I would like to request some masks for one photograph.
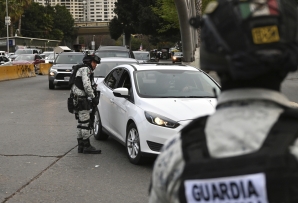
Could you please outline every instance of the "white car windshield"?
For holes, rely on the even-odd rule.
[[[55,63],[60,64],[79,64],[84,62],[82,61],[84,57],[84,55],[58,55],[56,58]]]
[[[25,61],[23,60],[28,61],[34,61],[34,56],[36,55],[20,55],[16,57],[15,61]]]
[[[52,53],[50,54],[45,58],[48,60],[54,60],[55,54]]]
[[[32,50],[20,49],[19,49],[14,53],[17,54],[31,54],[34,52]]]
[[[135,83],[138,94],[142,97],[151,98],[204,98],[208,97],[213,98],[216,96],[215,91],[218,96],[220,89],[216,83],[205,74],[199,71],[179,70],[147,70],[145,71],[140,71],[136,72],[135,77]]]
[[[94,53],[101,58],[112,57],[116,57],[129,58],[129,53],[126,51],[114,51],[108,50],[104,50],[102,51],[98,51]]]

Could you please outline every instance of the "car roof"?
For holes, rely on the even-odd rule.
[[[133,58],[129,58],[115,57],[104,57],[106,58],[101,58],[101,62],[113,62],[122,61],[130,63],[138,63],[138,62],[137,60]]]
[[[137,71],[148,70],[185,70],[196,71],[200,71],[196,68],[191,66],[180,64],[162,63],[151,63],[153,64],[147,63],[137,63],[139,64],[134,64],[133,66]]]
[[[86,55],[84,53],[80,52],[62,52],[57,55]]]
[[[104,50],[116,50],[114,49],[119,50],[128,50],[126,46],[101,46],[95,51]]]
[[[149,53],[149,51],[133,51],[133,53]]]
[[[30,56],[35,55],[33,56],[37,55],[41,55],[39,54],[21,54],[17,56]]]

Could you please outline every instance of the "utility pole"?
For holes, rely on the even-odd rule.
[[[8,15],[8,0],[6,0],[6,12],[5,23],[7,27],[7,54],[9,54],[9,28],[10,22],[11,24],[10,17]]]

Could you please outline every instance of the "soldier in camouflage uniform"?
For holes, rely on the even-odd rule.
[[[155,162],[152,176],[149,203],[193,203],[197,202],[212,203],[228,203],[251,202],[265,203],[282,202],[293,203],[298,202],[297,188],[298,182],[298,125],[298,110],[293,108],[293,104],[280,92],[281,84],[289,72],[297,71],[298,60],[297,3],[293,0],[219,0],[210,2],[206,8],[203,18],[192,18],[189,23],[197,28],[201,26],[200,68],[207,71],[215,71],[219,77],[222,87],[214,114],[195,119],[174,136],[165,143],[160,154]]]
[[[78,120],[77,131],[78,149],[78,153],[91,154],[98,154],[102,151],[94,148],[90,143],[89,137],[91,136],[91,129],[89,125],[90,121],[90,113],[91,105],[97,106],[99,100],[96,100],[93,88],[97,86],[94,81],[93,72],[97,65],[101,61],[99,57],[95,55],[88,55],[84,57],[83,62],[85,66],[82,67],[77,70],[75,81],[71,88],[71,92],[73,93],[74,97],[74,104],[77,108],[76,116]]]

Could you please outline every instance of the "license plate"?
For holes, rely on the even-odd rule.
[[[256,44],[264,44],[276,42],[280,41],[280,35],[279,37],[278,27],[276,26],[267,26],[263,27],[253,28],[252,31],[253,42]]]
[[[65,82],[66,81],[69,81],[70,77],[64,77]]]

